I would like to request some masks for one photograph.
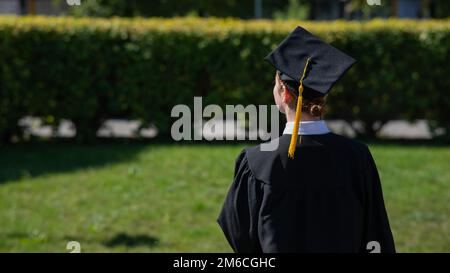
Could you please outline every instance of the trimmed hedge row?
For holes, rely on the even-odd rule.
[[[262,60],[296,25],[301,25],[356,58],[358,62],[329,95],[329,118],[364,121],[365,128],[361,133],[373,136],[380,124],[393,119],[428,119],[433,128],[444,127],[448,137],[450,98],[450,20],[416,21],[380,20],[364,22],[351,22],[247,21],[228,19],[199,19],[185,18],[163,19],[78,19],[66,17],[0,17],[0,136],[5,140],[21,133],[16,121],[25,115],[40,116],[50,123],[56,123],[63,118],[74,121],[79,139],[90,139],[105,119],[115,117],[139,119],[145,124],[154,123],[162,134],[169,133],[171,124],[170,112],[174,104],[193,104],[193,96],[203,96],[203,104],[272,104],[273,69]]]

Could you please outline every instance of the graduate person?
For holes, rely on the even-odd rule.
[[[278,47],[265,58],[275,69],[275,85],[273,91],[275,102],[281,112],[286,115],[287,122],[283,134],[278,140],[278,149],[274,151],[262,151],[260,146],[244,149],[236,160],[234,179],[217,220],[227,240],[235,252],[380,252],[396,252],[384,203],[380,180],[375,163],[367,146],[359,142],[330,132],[322,118],[325,110],[325,97],[335,84],[355,62],[353,58],[321,40],[301,27],[297,27]]]

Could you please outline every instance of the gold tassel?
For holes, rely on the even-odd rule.
[[[303,89],[303,80],[305,76],[307,68],[311,58],[309,57],[306,62],[303,72],[303,73],[300,79],[299,91],[299,95],[297,101],[295,118],[294,123],[294,128],[291,137],[288,153],[289,158],[293,159],[297,144],[298,130],[301,119],[302,111]],[[300,144],[301,142],[301,134],[300,136]]]

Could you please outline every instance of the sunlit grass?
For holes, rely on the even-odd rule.
[[[99,144],[91,146],[68,144],[34,144],[0,148],[0,251],[67,252],[66,243],[73,240],[81,242],[81,252],[226,252],[231,251],[215,220],[231,181],[235,158],[244,145],[217,145]],[[371,147],[381,175],[386,203],[398,251],[409,252],[450,251],[450,173],[448,167],[450,160],[450,147],[426,147],[373,145]]]

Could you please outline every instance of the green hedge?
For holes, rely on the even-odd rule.
[[[450,21],[402,21],[394,20],[359,22],[244,21],[228,19],[79,19],[59,17],[0,17],[0,134],[4,140],[18,133],[17,120],[24,115],[40,116],[50,123],[56,123],[63,118],[72,120],[76,124],[78,137],[82,139],[90,138],[105,119],[115,117],[139,119],[146,124],[154,123],[162,134],[169,132],[171,123],[170,112],[173,105],[181,103],[191,105],[195,96],[204,96],[203,103],[230,104],[272,104],[273,69],[262,59],[273,48],[297,25],[301,25],[353,56],[359,61],[335,88],[329,98],[329,118],[364,121],[365,129],[362,133],[373,135],[377,129],[375,125],[394,119],[427,119],[433,127],[445,127],[449,133],[450,83]]]

